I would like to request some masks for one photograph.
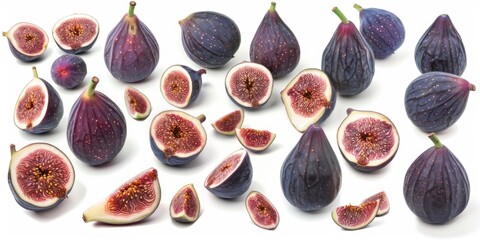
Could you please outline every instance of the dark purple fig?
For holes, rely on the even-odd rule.
[[[361,229],[365,227],[371,223],[375,218],[377,214],[380,205],[378,200],[370,202],[366,202],[359,205],[347,205],[338,207],[332,211],[331,215],[334,222],[338,225],[344,229],[349,230],[356,230]]]
[[[67,141],[70,148],[77,158],[90,165],[95,166],[106,163],[114,159],[124,146],[127,134],[127,127],[124,115],[118,106],[107,96],[101,92],[95,89],[100,80],[96,77],[93,77],[89,85],[75,102],[72,107],[69,118],[67,128]]]
[[[269,230],[273,230],[278,226],[279,222],[279,213],[275,207],[264,195],[257,191],[251,191],[247,196],[245,200],[246,209],[250,217],[254,224],[261,228]]]
[[[179,22],[181,29],[181,34],[183,47],[188,57],[197,64],[205,68],[217,68],[224,65],[233,58],[235,53],[239,49],[241,40],[241,35],[238,27],[232,19],[225,15],[217,12],[209,11],[203,11],[190,14]]]
[[[242,146],[251,151],[256,152],[260,152],[266,150],[273,142],[276,136],[276,134],[270,131],[266,130],[261,130],[250,128],[238,128],[234,131],[236,131],[236,136]]]
[[[252,182],[253,174],[253,170],[249,155],[246,149],[242,148],[231,153],[223,159],[207,177],[204,183],[206,189],[219,198],[231,199],[236,198],[245,193],[249,188]]]
[[[167,102],[176,107],[180,108],[184,108],[190,105],[198,96],[200,92],[202,84],[202,75],[206,73],[206,69],[200,69],[197,71],[187,66],[183,65],[173,65],[166,69],[162,76],[160,83],[160,89],[162,94]]]
[[[49,41],[48,35],[43,29],[36,25],[31,23],[24,22],[20,22],[11,27],[8,32],[2,32],[3,36],[7,37],[9,42],[9,46],[12,53],[16,58],[22,61],[26,62],[30,62],[39,59],[45,52],[47,48]]]
[[[374,75],[375,69],[374,55],[372,50],[353,23],[349,21],[336,6],[331,10],[342,20],[325,49],[322,56],[322,69],[329,77],[337,92],[342,96],[351,96],[356,95],[364,91],[370,85]]]
[[[160,112],[152,121],[150,128],[150,142],[152,150],[158,160],[167,165],[183,165],[191,162],[202,152],[206,144],[207,136],[204,128],[202,124],[205,120],[205,115],[201,114],[196,118],[184,112],[176,110],[165,110],[167,111]]]
[[[24,87],[17,100],[14,112],[14,122],[17,127],[22,130],[30,133],[37,134],[44,133],[52,130],[58,126],[63,116],[64,111],[63,102],[60,96],[50,83],[38,77],[36,66],[32,67],[34,76],[32,80]]]
[[[170,215],[172,219],[178,222],[187,223],[192,223],[196,221],[199,217],[200,213],[200,203],[199,198],[193,184],[187,184],[180,189],[174,196],[170,204]]]
[[[298,64],[300,59],[300,46],[294,34],[281,18],[275,8],[277,3],[271,2],[270,8],[267,12],[262,20],[250,45],[250,60],[263,65],[269,69],[274,78],[279,78],[293,71]]]
[[[372,111],[357,110],[349,108],[347,111],[348,116],[343,120],[338,129],[337,134],[337,143],[341,153],[345,160],[355,169],[364,172],[371,172],[383,168],[392,161],[399,147],[400,140],[398,131],[392,121],[386,116],[380,113]]]
[[[408,86],[405,93],[405,97],[404,101],[407,114],[412,123],[425,132],[439,132],[448,128],[456,122],[461,116],[465,109],[470,91],[475,91],[476,87],[463,78],[453,74],[442,72],[429,72],[421,75],[412,81]]]
[[[94,204],[83,212],[83,218],[84,222],[90,222],[94,221],[99,222],[117,225],[121,225],[133,223],[141,221],[152,215],[158,207],[161,199],[161,187],[159,182],[157,170],[154,168],[148,168],[127,181],[119,187],[107,197]]]
[[[75,179],[75,171],[68,157],[60,150],[56,147],[50,144],[37,142],[28,145],[17,151],[14,144],[10,144],[11,157],[8,175],[8,183],[15,199],[19,205],[28,210],[37,211],[42,211],[50,209],[61,203],[67,196],[73,187]]]
[[[447,14],[440,14],[419,40],[415,49],[415,61],[418,69],[423,73],[434,71],[438,71],[450,73],[460,76],[463,74],[467,64],[466,53],[462,39],[450,18]]]
[[[372,202],[379,201],[379,207],[376,216],[382,216],[388,213],[390,209],[390,206],[388,198],[385,192],[386,191],[381,191],[363,200],[362,203]]]
[[[388,57],[393,54],[403,43],[405,39],[405,29],[403,24],[399,17],[393,13],[384,9],[372,8],[362,8],[359,4],[354,4],[354,6],[359,12],[360,23],[359,28],[360,32],[372,50],[376,59],[383,59]]]
[[[470,195],[470,185],[467,173],[460,161],[445,145],[443,145],[435,134],[431,132],[428,136],[435,145],[425,151],[411,164],[406,173],[403,188],[403,194],[406,202],[410,210],[423,221],[432,224],[444,224],[456,217],[467,207]]]
[[[111,31],[108,36],[104,52],[104,58],[107,68],[113,76],[115,78],[123,82],[128,82],[128,83],[141,81],[150,76],[156,67],[159,61],[159,47],[156,38],[147,26],[134,14],[135,2],[131,0],[129,11]]]
[[[341,169],[336,156],[323,130],[319,124],[312,124],[302,135],[297,143],[287,156],[281,168],[281,173],[280,177],[283,193],[286,199],[294,206],[304,211],[313,211],[321,209],[331,203],[337,196],[341,186],[342,174]]]
[[[61,50],[67,53],[72,54],[77,54],[85,52],[89,50],[93,46],[96,41],[99,34],[99,24],[97,20],[91,16],[87,14],[79,13],[75,13],[68,16],[64,17],[55,23],[52,32],[53,38],[56,43]]]
[[[57,58],[53,63],[51,69],[51,76],[54,82],[58,85],[65,88],[70,89],[77,87],[84,79],[87,73],[87,67],[85,61],[81,57],[74,55],[70,54],[66,54]]]
[[[244,113],[243,109],[238,109],[224,115],[211,124],[215,131],[221,134],[228,135],[235,135],[236,133],[236,129],[241,127],[243,123],[244,119]]]
[[[227,94],[233,102],[239,106],[246,108],[257,108],[265,104],[269,99],[272,93],[273,85],[273,78],[269,70],[264,66],[260,64],[252,62],[242,62],[232,67],[227,73],[225,83]]]
[[[152,109],[151,104],[147,96],[145,95],[137,89],[132,87],[127,86],[125,89],[124,93],[124,97],[127,110],[129,114],[133,119],[138,120],[143,120],[147,118],[150,114]]]
[[[303,70],[289,82],[281,92],[281,98],[290,121],[295,128],[300,132],[304,132],[311,124],[320,123],[326,120],[335,107],[336,101],[336,91],[327,75],[319,69],[313,68],[309,68]]]

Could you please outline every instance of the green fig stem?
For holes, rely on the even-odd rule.
[[[35,66],[32,67],[34,78],[38,78],[38,74],[37,70]]]
[[[10,145],[10,149],[11,155],[12,155],[16,153],[16,148],[14,144],[12,144]]]
[[[206,116],[203,114],[200,115],[196,117],[202,124],[206,119]]]
[[[99,81],[98,77],[94,76],[91,81],[86,91],[86,96],[89,96],[90,97],[94,95],[95,90],[96,86],[99,82]]]
[[[335,6],[332,10],[340,19],[343,22],[341,23],[348,24],[349,22],[349,21],[345,16],[340,10],[339,8]]]
[[[4,37],[8,37],[9,33],[7,32],[2,32],[2,34]]]
[[[269,11],[271,12],[275,12],[276,10],[275,11],[276,6],[276,2],[271,2],[271,5]]]
[[[359,6],[356,2],[353,7],[359,11],[359,12],[363,10],[363,9],[360,5]]]
[[[435,133],[430,133],[428,136],[434,144],[436,148],[440,148],[444,146],[443,145],[440,141],[438,137]]]
[[[136,2],[134,1],[132,1],[131,0],[129,9],[128,14],[131,18],[132,17],[134,16],[134,9],[136,5]]]

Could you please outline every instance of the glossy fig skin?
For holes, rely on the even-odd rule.
[[[58,85],[67,89],[71,89],[77,87],[84,79],[87,73],[87,67],[85,61],[81,57],[74,55],[70,54],[66,54],[57,58],[53,63],[51,68],[51,72],[52,80]]]
[[[415,49],[415,60],[417,67],[421,73],[436,71],[446,72],[461,76],[466,68],[467,61],[465,48],[461,37],[450,18],[448,14],[440,14],[419,40]]]
[[[7,37],[10,49],[12,53],[15,57],[21,61],[26,62],[31,62],[40,59],[44,54],[48,46],[49,40],[47,33],[43,29],[36,25],[32,23],[26,22],[19,22],[10,28],[9,32],[3,32],[2,35]],[[22,40],[27,41],[22,50]],[[16,35],[21,33],[21,36]],[[40,48],[35,50],[35,47]]]

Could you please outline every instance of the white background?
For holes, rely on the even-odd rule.
[[[154,33],[160,45],[160,62],[151,76],[143,82],[131,84],[145,93],[153,104],[153,114],[143,122],[136,121],[129,117],[124,106],[123,94],[126,84],[116,80],[109,74],[103,59],[103,49],[107,35],[128,10],[129,1],[87,1],[4,1],[1,6],[2,12],[0,30],[6,31],[17,22],[24,21],[35,23],[47,31],[51,40],[48,49],[42,60],[32,63],[23,63],[12,56],[5,37],[0,45],[2,97],[1,108],[0,181],[1,236],[30,236],[38,238],[67,238],[73,235],[97,238],[103,236],[118,239],[146,236],[161,239],[168,237],[183,239],[208,235],[215,238],[226,237],[274,238],[291,236],[308,235],[316,239],[330,238],[381,239],[399,236],[432,239],[442,238],[471,239],[479,237],[478,218],[480,214],[478,164],[478,110],[480,106],[478,92],[471,92],[470,99],[464,114],[456,124],[438,135],[442,142],[452,150],[463,164],[469,175],[471,187],[470,201],[464,212],[448,224],[438,226],[423,223],[407,207],[402,192],[404,175],[411,162],[432,144],[426,134],[417,129],[406,116],[403,101],[406,85],[420,74],[415,65],[413,54],[417,41],[439,14],[448,13],[464,40],[468,62],[463,77],[478,86],[478,69],[480,65],[478,27],[475,18],[480,5],[475,1],[441,1],[427,0],[411,2],[399,1],[357,1],[364,7],[376,7],[392,11],[402,19],[406,29],[406,38],[402,47],[392,56],[376,63],[376,72],[372,83],[366,91],[352,98],[339,97],[333,114],[322,125],[337,155],[343,174],[341,190],[336,200],[322,210],[311,213],[302,212],[289,204],[283,195],[280,183],[280,168],[285,158],[301,136],[290,123],[280,98],[280,91],[302,69],[313,67],[320,68],[322,53],[340,21],[331,10],[333,6],[338,6],[348,18],[358,26],[358,12],[353,7],[354,1],[277,1],[277,11],[296,35],[301,47],[301,61],[291,74],[276,80],[272,96],[266,105],[255,111],[246,111],[244,126],[269,130],[278,134],[267,152],[251,153],[254,175],[250,190],[260,191],[270,199],[279,211],[280,221],[277,230],[269,231],[258,228],[251,222],[244,205],[245,194],[235,200],[227,201],[215,197],[204,188],[203,183],[206,177],[221,159],[241,146],[236,138],[217,135],[210,123],[238,107],[228,99],[224,86],[225,73],[235,64],[249,59],[249,46],[256,29],[270,5],[270,1],[193,1],[180,1],[164,2],[138,0],[135,12]],[[235,21],[241,30],[242,40],[240,48],[233,59],[223,68],[207,71],[201,93],[195,103],[184,111],[192,115],[206,114],[204,125],[208,136],[206,148],[192,164],[181,167],[169,167],[159,162],[150,150],[148,130],[153,117],[161,111],[174,108],[165,101],[159,90],[160,77],[164,70],[172,64],[184,64],[199,69],[186,55],[181,44],[179,21],[191,13],[204,10],[212,10],[226,14]],[[72,90],[63,89],[53,84],[50,75],[50,68],[53,61],[63,53],[53,41],[51,30],[56,20],[76,12],[87,13],[97,18],[100,24],[100,36],[90,51],[82,55],[88,66],[87,80],[96,75],[100,80],[97,90],[106,94],[120,106],[127,118],[128,134],[125,146],[116,159],[103,167],[90,167],[74,157],[66,142],[67,121],[71,106],[86,86],[86,80],[80,88]],[[54,144],[69,156],[76,170],[75,185],[67,199],[54,209],[47,212],[36,213],[25,210],[16,203],[8,188],[7,175],[10,156],[9,145],[14,142],[18,149],[30,143],[39,141]],[[384,169],[368,174],[355,171],[343,160],[336,145],[336,130],[350,108],[379,111],[392,119],[400,133],[400,148],[394,160]],[[149,167],[158,169],[162,192],[162,199],[159,207],[153,215],[141,223],[121,227],[82,222],[82,211],[109,194],[125,181]],[[39,75],[54,85],[63,99],[65,114],[58,128],[45,135],[31,135],[16,128],[13,121],[13,109],[18,95],[32,77],[31,68],[35,64]],[[384,189],[390,199],[391,209],[388,215],[376,219],[365,229],[354,231],[344,231],[331,220],[330,213],[336,206],[354,203]],[[168,211],[171,198],[179,188],[188,183],[195,184],[201,203],[201,217],[192,225],[178,224],[171,220]]]

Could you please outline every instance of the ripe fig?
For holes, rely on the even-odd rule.
[[[405,97],[404,101],[407,114],[412,123],[425,132],[439,132],[448,128],[456,122],[461,116],[465,109],[470,91],[475,91],[476,87],[465,79],[453,74],[442,72],[429,72],[421,75],[412,81],[408,86],[405,93]]]
[[[281,18],[276,10],[276,2],[271,2],[270,8],[265,15],[260,24],[250,45],[250,60],[263,65],[269,69],[274,78],[279,78],[293,71],[298,64],[300,59],[300,46],[294,34]]]
[[[381,191],[363,200],[362,203],[363,205],[363,203],[379,201],[379,207],[376,216],[382,216],[388,213],[390,209],[390,206],[388,198],[385,192],[386,191]]]
[[[275,207],[264,195],[257,191],[251,191],[247,196],[245,200],[246,209],[250,217],[254,224],[261,228],[269,230],[273,230],[278,226],[279,222],[279,213]]]
[[[247,150],[242,148],[231,153],[223,159],[207,177],[204,183],[206,189],[219,198],[231,199],[236,198],[245,193],[249,188],[252,182],[253,170],[249,155]]]
[[[264,66],[260,64],[252,62],[242,62],[232,67],[227,74],[225,84],[227,93],[231,100],[240,107],[249,108],[257,108],[265,104],[269,99],[272,93],[273,85],[273,78],[269,70]]]
[[[70,54],[66,54],[57,58],[53,63],[51,69],[51,76],[54,82],[58,85],[67,89],[71,89],[77,87],[84,79],[87,73],[87,67],[85,61],[81,57],[74,55]]]
[[[87,14],[81,13],[75,13],[62,18],[56,22],[53,28],[52,32],[53,38],[56,43],[61,50],[69,54],[77,54],[85,52],[89,50],[94,44],[99,34],[99,24],[97,20],[93,17]]]
[[[75,102],[72,107],[69,118],[67,128],[67,141],[70,148],[77,158],[90,165],[95,166],[103,164],[113,160],[123,147],[127,136],[127,127],[124,115],[118,106],[106,95],[99,91],[94,90],[99,82],[98,78],[94,76],[87,87]]]
[[[378,112],[361,110],[357,110],[349,108],[347,111],[348,116],[343,120],[337,131],[337,142],[341,153],[345,160],[355,169],[364,172],[371,172],[382,168],[392,161],[398,149],[400,141],[399,134],[393,122],[386,116]]]
[[[49,41],[48,35],[43,29],[36,25],[31,23],[25,22],[19,22],[10,28],[8,32],[2,32],[3,36],[7,37],[9,44],[10,49],[13,55],[18,59],[25,62],[30,62],[39,59],[45,52],[47,48]]]
[[[281,174],[280,176],[282,188],[285,198],[294,206],[304,211],[313,211],[321,209],[331,203],[336,197],[340,189],[342,176],[341,169],[336,156],[322,128],[317,123],[311,125],[302,135],[297,143],[287,156],[281,168]]]
[[[450,73],[460,76],[463,74],[467,64],[466,53],[462,39],[450,18],[448,14],[440,14],[419,40],[415,49],[415,61],[418,69],[423,73],[434,71],[438,71]]]
[[[32,67],[34,78],[24,87],[17,100],[14,112],[14,122],[17,127],[22,130],[30,133],[37,134],[44,133],[52,130],[58,126],[63,116],[64,111],[63,102],[59,94],[50,83],[38,77],[38,74],[35,66]]]
[[[201,69],[197,71],[187,66],[183,65],[173,65],[166,69],[162,76],[160,84],[160,89],[163,96],[168,103],[176,107],[180,108],[184,108],[190,105],[198,96],[200,92],[202,84],[202,75],[206,73],[206,69]]]
[[[161,199],[161,189],[156,168],[148,168],[124,183],[107,197],[104,199],[94,204],[83,213],[83,218],[84,222],[91,222],[93,221],[117,225],[128,224],[138,222],[147,218],[153,214],[158,207]]]
[[[134,13],[134,9],[136,5],[135,1],[131,1],[129,11],[111,31],[108,36],[104,52],[104,58],[107,68],[114,78],[126,83],[137,82],[143,80],[149,76],[153,72],[159,61],[159,47],[156,38],[147,26]]]
[[[178,222],[187,223],[192,223],[196,221],[199,217],[200,213],[200,203],[199,198],[193,184],[187,184],[180,189],[173,197],[170,206],[170,215],[172,219]]]
[[[260,152],[266,150],[273,142],[276,136],[276,134],[267,130],[261,130],[250,128],[238,128],[234,131],[236,131],[236,136],[242,146],[251,151],[256,152]]]
[[[205,115],[201,114],[196,118],[184,112],[176,110],[165,110],[167,111],[160,112],[152,121],[150,128],[150,142],[152,150],[158,160],[167,165],[183,165],[191,162],[202,152],[206,144],[207,136],[204,128],[202,124],[205,120]]]
[[[243,123],[244,119],[244,113],[243,109],[237,109],[224,115],[211,124],[215,131],[221,134],[228,135],[235,135],[236,133],[236,129],[241,127]]]
[[[336,6],[332,10],[342,21],[338,26],[330,41],[323,52],[322,59],[322,69],[329,77],[338,93],[342,96],[351,96],[356,95],[364,91],[370,85],[374,75],[375,67],[373,51],[352,22],[350,22]]]
[[[138,90],[138,89],[128,86],[125,89],[124,93],[124,97],[127,110],[129,114],[133,119],[138,120],[143,120],[147,118],[150,114],[152,109],[151,104],[147,96]]]
[[[181,34],[183,47],[188,57],[197,64],[205,68],[217,68],[226,64],[234,55],[240,46],[241,38],[240,32],[238,27],[232,19],[225,15],[217,12],[209,11],[202,11],[193,13],[178,22],[181,28]]]
[[[309,68],[303,70],[289,82],[281,92],[281,98],[290,121],[295,128],[300,132],[304,132],[311,124],[320,123],[326,120],[335,107],[336,101],[336,91],[327,75],[319,69],[313,68]]]
[[[332,218],[335,223],[344,229],[349,230],[356,230],[361,229],[365,227],[371,223],[375,218],[379,208],[379,200],[375,200],[377,201],[366,202],[359,205],[347,205],[338,207],[332,211]]]

